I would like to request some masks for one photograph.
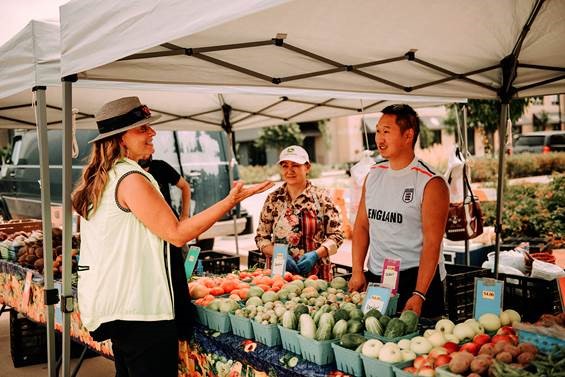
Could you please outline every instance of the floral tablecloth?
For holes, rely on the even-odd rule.
[[[333,376],[343,376],[343,373],[335,371],[336,365],[319,366],[301,359],[293,369],[280,361],[287,353],[279,347],[268,347],[258,343],[252,352],[245,352],[251,347],[245,347],[250,341],[231,334],[220,334],[196,324],[194,341],[189,342],[179,341],[179,377],[210,377],[217,376],[221,377],[304,376],[316,377]],[[22,305],[25,280],[29,270],[18,265],[4,260],[0,260],[0,305],[4,304],[9,306],[36,322],[41,323],[46,323],[46,310],[43,299],[43,278],[37,271],[32,271],[32,278],[28,305]],[[93,341],[88,332],[82,325],[77,303],[76,310],[71,315],[71,336],[74,340],[86,345],[103,356],[112,358],[111,341],[99,342]],[[56,329],[61,331],[60,320],[56,313]]]

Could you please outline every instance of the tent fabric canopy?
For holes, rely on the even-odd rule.
[[[513,84],[520,96],[565,92],[565,2],[558,0],[535,1],[529,0],[426,1],[410,0],[389,1],[357,0],[349,1],[329,0],[322,5],[315,0],[211,2],[171,0],[160,1],[158,6],[152,1],[121,2],[118,10],[113,0],[82,1],[76,0],[61,6],[62,75],[79,74],[80,79],[165,83],[264,86],[369,92],[474,98],[497,98],[504,81],[500,62],[514,51],[518,53],[518,75]],[[528,22],[532,24],[518,50],[515,45]]]
[[[95,129],[94,114],[106,101],[119,97],[136,95],[156,113],[161,114],[160,129],[220,130],[225,117],[222,107],[225,103],[231,107],[230,119],[232,130],[269,126],[283,123],[309,121],[352,114],[362,111],[374,113],[393,101],[410,101],[421,107],[431,105],[460,101],[456,98],[391,95],[297,89],[291,90],[283,88],[257,88],[228,86],[121,83],[102,81],[81,80],[74,88],[74,106],[79,110],[77,128]],[[0,80],[3,84],[0,88],[0,128],[35,128],[36,122],[31,106],[33,99],[31,89],[40,86],[47,86],[47,124],[49,128],[60,128],[63,120],[60,72],[59,36],[60,32],[58,23],[53,21],[31,21],[26,27],[0,48]]]

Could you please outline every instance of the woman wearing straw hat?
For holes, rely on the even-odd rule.
[[[96,116],[99,135],[94,140],[90,160],[84,169],[82,178],[72,197],[73,208],[81,217],[81,265],[87,266],[88,270],[79,272],[78,297],[82,322],[96,340],[111,339],[117,376],[177,376],[178,339],[174,319],[174,303],[171,287],[169,243],[180,247],[210,227],[236,204],[242,200],[271,186],[269,181],[246,189],[239,181],[224,199],[193,217],[179,221],[161,195],[156,181],[137,164],[138,159],[154,152],[152,140],[156,133],[150,126],[159,116],[152,116],[147,106],[142,105],[137,97],[125,97],[105,104]]]
[[[302,147],[294,145],[286,148],[280,153],[279,162],[282,177],[285,182],[281,187],[269,194],[262,209],[255,239],[258,249],[267,256],[267,265],[269,266],[275,243],[283,243],[288,244],[288,256],[286,266],[287,271],[305,276],[314,274],[325,280],[331,280],[333,275],[331,262],[329,257],[337,252],[338,247],[342,244],[344,237],[339,213],[326,190],[315,186],[306,178],[311,167],[308,154]]]

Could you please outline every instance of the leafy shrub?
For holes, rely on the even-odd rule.
[[[529,154],[529,153],[507,156],[505,163],[506,178],[518,178],[530,176],[545,175],[550,175],[554,173],[561,173],[565,172],[565,153],[558,153],[540,154]],[[498,173],[498,160],[490,157],[472,158],[469,163],[471,167],[471,178],[473,182],[495,181]]]
[[[507,187],[503,200],[502,223],[502,238],[544,238],[551,234],[558,238],[563,238],[565,234],[565,190],[565,175],[555,175],[549,184],[528,184],[514,185]],[[480,203],[483,210],[485,225],[495,225],[496,202]]]

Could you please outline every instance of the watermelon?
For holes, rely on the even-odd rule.
[[[332,338],[332,331],[334,323],[333,315],[330,313],[324,313],[321,317],[315,335],[315,339],[321,341],[328,340]]]
[[[333,328],[332,333],[334,338],[340,338],[345,334],[347,333],[348,328],[348,324],[346,320],[344,319],[339,319],[335,324]]]
[[[366,341],[366,338],[361,335],[357,334],[347,333],[340,338],[340,345],[344,347],[349,349],[354,350],[357,348]]]
[[[387,325],[383,336],[390,339],[402,336],[406,334],[406,324],[398,318],[394,318],[390,320],[390,321]]]
[[[372,308],[374,309],[371,309],[365,313],[363,319],[365,320],[369,317],[375,317],[376,319],[380,319],[382,316],[381,312],[379,310]]]
[[[365,319],[365,327],[367,331],[373,334],[380,335],[384,334],[383,333],[383,329],[379,322],[377,318],[370,316]]]
[[[343,309],[338,309],[338,310],[334,312],[334,317],[336,321],[338,321],[342,319],[348,321],[350,318],[349,312]]]
[[[300,335],[310,339],[315,339],[316,331],[316,326],[313,319],[312,318],[309,314],[302,314],[299,318],[300,331]]]
[[[348,333],[361,333],[363,330],[363,324],[360,320],[350,319],[348,322]]]
[[[283,327],[290,329],[296,329],[297,327],[297,319],[295,314],[292,310],[288,310],[283,313],[281,322]]]
[[[418,325],[418,315],[414,312],[410,310],[406,310],[401,313],[399,319],[406,324],[406,331],[407,333],[411,333],[417,331]]]
[[[307,306],[302,304],[298,304],[294,310],[295,315],[298,319],[303,314],[308,314],[309,312],[309,310]]]

